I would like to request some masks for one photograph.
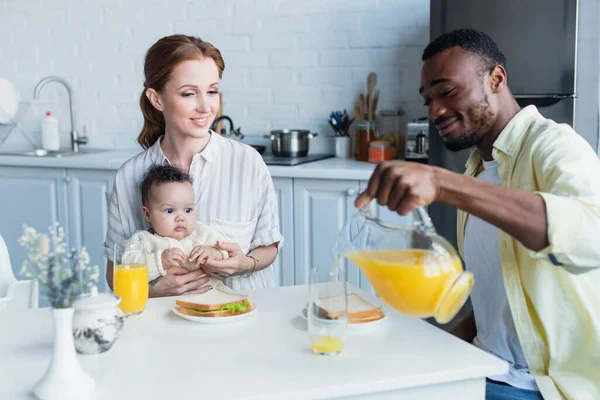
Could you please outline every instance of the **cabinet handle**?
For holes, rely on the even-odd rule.
[[[72,180],[73,179],[69,176],[67,176],[64,178],[64,182],[68,183],[67,184],[71,182]]]
[[[347,196],[352,196],[356,195],[357,192],[356,189],[349,188],[348,190],[347,188],[346,194],[347,192]]]

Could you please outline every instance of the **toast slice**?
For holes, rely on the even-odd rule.
[[[365,300],[359,295],[355,293],[347,294],[348,310],[348,323],[352,324],[357,323],[362,323],[374,321],[381,319],[385,316],[382,310]],[[317,302],[318,313],[328,319],[337,319],[345,313],[342,311],[343,305],[340,296],[321,299]]]

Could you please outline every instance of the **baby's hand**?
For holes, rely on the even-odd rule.
[[[185,256],[182,250],[178,248],[171,248],[163,251],[161,257],[162,264],[164,269],[166,270],[172,267],[183,267],[185,260]]]
[[[208,246],[200,246],[195,247],[190,254],[188,260],[193,263],[198,267],[204,265],[209,264],[213,261],[218,260],[223,260],[223,254],[216,248]]]

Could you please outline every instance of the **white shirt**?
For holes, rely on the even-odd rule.
[[[245,254],[257,247],[270,245],[279,242],[279,246],[283,246],[283,237],[279,229],[279,223],[277,199],[272,180],[267,167],[262,158],[253,148],[240,142],[227,139],[211,131],[211,139],[203,151],[194,155],[189,172],[192,178],[195,195],[196,214],[199,222],[207,224],[225,236],[228,241],[237,243]],[[114,243],[124,244],[136,231],[149,229],[149,225],[143,218],[140,185],[145,173],[152,165],[170,163],[163,153],[160,144],[162,136],[153,146],[124,163],[117,172],[113,189],[110,196],[108,229],[105,244],[105,257],[112,261]],[[227,280],[226,284],[234,289],[249,290],[276,286],[273,268],[270,266],[254,273],[248,278],[235,277]]]
[[[477,335],[473,343],[478,347],[503,359],[509,363],[509,371],[507,375],[488,377],[494,380],[504,382],[521,389],[532,390],[538,390],[533,376],[529,374],[528,366],[519,341],[509,305],[503,279],[498,239],[498,231],[496,227],[470,214],[466,224],[464,251],[466,269],[474,274],[475,284],[471,294],[471,298],[477,330]],[[492,184],[502,185],[498,174],[498,161],[484,161],[484,170],[478,175],[479,179]]]

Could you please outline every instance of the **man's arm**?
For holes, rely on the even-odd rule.
[[[416,163],[398,161],[380,163],[373,174],[366,190],[356,201],[355,205],[360,207],[364,196],[375,198],[380,205],[387,205],[389,209],[403,215],[420,206],[426,206],[435,201],[439,201],[472,214],[503,230],[531,250],[540,251],[548,245],[546,210],[543,198],[537,194],[491,184],[475,178],[455,173],[444,168]]]
[[[529,249],[539,251],[548,246],[547,224],[546,209],[544,199],[538,194],[491,184],[469,176],[458,174],[443,168],[433,167],[435,171],[436,179],[439,186],[439,195],[437,200],[476,216],[497,227],[516,239]]]

